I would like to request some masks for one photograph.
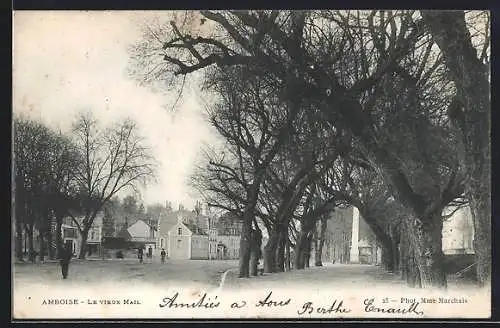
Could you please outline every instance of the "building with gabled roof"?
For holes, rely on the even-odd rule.
[[[187,223],[183,222],[182,216],[179,216],[178,221],[175,225],[172,226],[168,232],[167,243],[167,254],[170,259],[209,259],[209,236],[202,228],[191,222]]]
[[[194,211],[186,210],[181,205],[177,211],[170,210],[161,214],[158,219],[157,228],[157,234],[156,245],[158,249],[165,249],[168,258],[183,259],[208,259],[210,246],[210,220],[208,214]]]
[[[117,237],[126,241],[129,247],[147,249],[151,247],[154,254],[156,247],[157,227],[151,225],[147,223],[144,220],[140,219],[133,224],[129,226],[127,221],[119,232],[118,231]]]

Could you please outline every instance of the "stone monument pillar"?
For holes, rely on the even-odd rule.
[[[381,247],[379,245],[377,248],[377,263],[375,264],[380,265],[382,262],[382,253],[383,251]]]
[[[350,256],[350,263],[359,263],[359,212],[357,208],[353,207],[352,229],[351,243]]]

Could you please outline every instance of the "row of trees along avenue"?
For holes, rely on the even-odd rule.
[[[64,217],[70,217],[78,228],[81,242],[79,258],[85,258],[88,233],[97,215],[115,201],[114,197],[121,191],[133,188],[154,178],[156,170],[156,163],[140,134],[135,123],[129,119],[118,121],[109,126],[105,126],[89,113],[80,113],[68,133],[57,132],[42,124],[24,117],[15,117],[14,122],[14,161],[15,241],[15,255],[18,260],[23,261],[23,229],[28,243],[29,254],[34,254],[34,228],[40,232],[40,257],[42,261],[46,253],[52,258],[56,258],[62,246],[61,227]],[[56,221],[56,230],[50,226]],[[57,248],[49,247],[55,243]]]
[[[478,281],[489,282],[491,258],[489,100],[489,21],[487,12],[439,11],[272,11],[221,11],[175,12],[163,23],[159,21],[146,24],[143,37],[131,49],[132,73],[146,83],[160,81],[170,86],[183,86],[187,79],[199,81],[204,94],[210,96],[206,106],[209,121],[226,143],[221,147],[206,148],[204,163],[199,166],[191,181],[211,205],[236,213],[242,221],[240,277],[256,274],[256,258],[260,257],[261,228],[266,228],[269,240],[263,247],[264,271],[273,273],[288,269],[292,260],[296,269],[306,267],[313,246],[320,255],[328,214],[338,206],[352,205],[357,207],[382,244],[387,269],[400,270],[410,284],[422,287],[446,287],[442,247],[443,210],[451,205],[469,203],[473,214]],[[294,259],[290,259],[290,247],[294,250]]]

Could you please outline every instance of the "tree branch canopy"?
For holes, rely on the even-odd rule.
[[[74,168],[75,181],[80,195],[85,198],[83,204],[85,215],[82,225],[82,231],[87,231],[91,226],[96,215],[103,207],[108,202],[120,191],[125,188],[134,188],[138,185],[154,180],[157,165],[149,149],[145,146],[144,141],[139,135],[137,126],[133,121],[126,119],[106,128],[102,128],[99,121],[88,113],[82,113],[77,119],[73,126],[74,142],[76,149],[84,155],[84,160]]]

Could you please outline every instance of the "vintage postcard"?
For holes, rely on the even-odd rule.
[[[490,12],[482,11],[388,10],[222,10],[220,11],[14,11],[13,16],[12,244],[12,319],[40,319],[270,319],[401,319],[456,318],[485,319],[491,317]]]

